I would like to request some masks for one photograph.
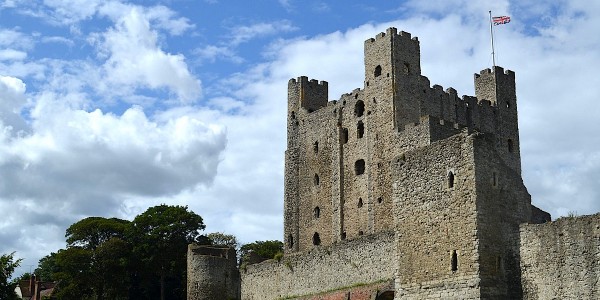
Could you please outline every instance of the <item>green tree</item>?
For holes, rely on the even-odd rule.
[[[103,243],[114,237],[117,237],[123,239],[131,223],[130,221],[114,218],[93,217],[89,217],[72,224],[66,231],[66,240],[68,247],[77,246],[89,249],[94,249]]]
[[[14,256],[15,252],[8,254],[3,254],[0,258],[0,299],[4,299],[8,300],[19,299],[15,291],[16,286],[16,282],[9,281],[15,269],[20,265],[21,259],[17,259],[15,260]]]
[[[125,236],[132,222],[115,218],[89,217],[75,223],[66,230],[67,249],[58,252],[53,259],[52,254],[44,262],[48,264],[43,269],[54,278],[61,281],[60,289],[57,293],[58,299],[72,299],[80,289],[86,297],[98,299],[120,299],[126,297],[129,287],[129,266],[131,246],[126,240]]]
[[[92,268],[92,251],[81,247],[70,247],[58,251],[55,256],[56,263],[58,270],[53,276],[60,282],[60,287],[56,290],[55,295],[58,299],[92,299],[95,295],[93,287],[94,275]]]
[[[283,253],[283,244],[281,241],[273,240],[266,241],[258,241],[241,246],[240,250],[241,264],[251,264],[260,262],[265,260],[272,259],[277,255]]]
[[[153,275],[158,279],[160,300],[165,300],[167,290],[167,284],[169,284],[169,298],[185,299],[186,277],[186,265],[187,245],[201,239],[200,231],[205,228],[202,217],[188,210],[187,206],[177,206],[159,205],[148,209],[143,213],[135,217],[132,228],[131,237],[136,240],[134,249],[135,255],[141,258],[141,262],[145,272]],[[148,298],[154,298],[149,293]],[[151,276],[146,278],[148,279],[152,280]]]
[[[228,246],[237,249],[238,247],[238,242],[235,236],[233,235],[227,234],[220,232],[214,232],[216,233],[211,233],[207,235],[207,237],[212,245],[223,246]]]
[[[56,253],[52,252],[52,253],[42,258],[38,262],[38,266],[34,272],[39,279],[43,281],[56,281],[54,274],[58,272],[58,268],[56,264]]]

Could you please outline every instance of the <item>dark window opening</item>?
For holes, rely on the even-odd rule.
[[[314,185],[317,186],[320,184],[320,179],[318,175],[319,174],[315,174],[314,177],[313,182],[314,180]]]
[[[493,186],[496,187],[497,185],[497,176],[496,172],[493,172],[492,181]]]
[[[454,175],[452,171],[450,171],[447,176],[448,184],[449,189],[454,187]]]
[[[403,68],[404,74],[409,74],[410,72],[410,67],[408,63],[404,63],[404,70]]]
[[[390,73],[387,73],[387,77],[390,77]]]
[[[361,236],[365,233],[363,231],[359,231],[358,234],[360,236]]]
[[[342,131],[342,140],[343,144],[346,144],[348,141],[349,137],[349,133],[347,128],[343,128]]]
[[[318,141],[315,141],[313,145],[313,150],[315,154],[317,154],[319,150],[319,145]]]
[[[366,85],[367,86],[369,86],[369,82],[367,80]]]
[[[381,75],[382,71],[382,67],[379,65],[375,67],[374,74],[375,77],[379,77]]]
[[[320,245],[321,242],[320,238],[319,233],[315,232],[312,239],[313,245]]]
[[[363,115],[365,107],[364,106],[364,102],[362,100],[358,100],[356,103],[355,107],[355,111],[354,112],[356,117],[361,117]]]
[[[503,269],[502,258],[501,256],[498,256],[496,262],[496,269],[498,273],[502,273]]]
[[[383,201],[383,200],[380,196],[377,200],[378,203],[382,203]]]
[[[395,296],[395,292],[393,291],[385,291],[381,293],[376,297],[376,300],[393,300]]]
[[[364,134],[364,125],[362,121],[359,121],[357,127],[357,138],[362,138]]]
[[[355,173],[356,175],[360,175],[364,173],[365,171],[365,161],[362,159],[355,161]]]
[[[508,139],[508,151],[509,153],[513,153],[513,143],[512,139]]]
[[[288,237],[288,246],[291,250],[293,248],[294,244],[293,236],[290,234]]]
[[[355,94],[355,99],[359,98],[358,97],[358,93]]]
[[[341,237],[342,240],[345,240],[346,238],[346,232],[344,232],[346,231],[342,232]]]
[[[314,218],[316,219],[320,217],[320,209],[318,206],[314,208]]]
[[[510,108],[510,102],[508,101],[506,101],[506,108]]]
[[[359,198],[358,204],[358,208],[364,207],[363,206],[363,202],[362,198]]]
[[[293,110],[291,113],[291,119],[296,119],[295,113]]]
[[[456,272],[458,270],[457,266],[458,267],[457,255],[456,250],[453,250],[452,254],[451,263],[451,268],[452,272]]]

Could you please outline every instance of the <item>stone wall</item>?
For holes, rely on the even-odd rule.
[[[220,247],[190,244],[188,247],[187,262],[187,300],[212,300],[216,299],[231,300],[240,299],[240,281],[239,272],[237,268],[237,259],[235,249],[227,247]]]
[[[451,299],[478,299],[480,295],[478,278],[479,272],[477,223],[473,138],[465,132],[435,143],[427,147],[407,152],[395,161],[394,201],[396,221],[397,252],[398,258],[394,261],[397,268],[396,290],[401,299],[428,299],[432,298]]]
[[[389,281],[394,279],[394,234],[390,232],[384,232],[334,244],[330,246],[318,246],[307,252],[290,255],[287,255],[279,261],[271,260],[256,264],[247,266],[245,270],[241,270],[242,285],[242,299],[247,300],[255,299],[260,300],[287,298],[318,299],[309,297],[328,291],[342,290],[359,285],[370,285]]]
[[[553,222],[541,224],[523,224],[520,228],[520,247],[522,280],[524,299],[600,299],[600,214],[587,216],[561,218]]]

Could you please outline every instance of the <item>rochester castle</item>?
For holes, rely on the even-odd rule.
[[[188,253],[188,299],[344,299],[600,299],[600,215],[562,218],[552,223],[549,214],[534,206],[521,177],[520,147],[514,73],[497,66],[474,75],[476,97],[458,97],[455,89],[433,85],[421,74],[419,40],[408,33],[391,28],[364,42],[365,87],[343,95],[336,101],[328,101],[328,83],[302,77],[290,80],[288,85],[287,150],[285,154],[284,255],[280,260],[270,260],[237,270],[235,254],[232,250],[190,245]]]

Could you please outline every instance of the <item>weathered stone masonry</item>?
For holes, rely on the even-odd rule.
[[[599,286],[599,217],[572,218],[539,225],[531,224],[550,222],[550,215],[531,204],[531,198],[522,181],[515,78],[515,73],[497,66],[474,75],[475,95],[458,97],[455,89],[432,85],[420,72],[420,41],[408,33],[391,28],[365,41],[365,86],[343,95],[338,100],[328,101],[328,82],[299,77],[288,82],[287,149],[285,155],[284,234],[285,256],[279,261],[269,261],[249,266],[241,271],[241,284],[230,288],[243,299],[522,299],[598,298]],[[194,258],[189,261],[192,281],[188,282],[188,299],[223,299],[218,297],[200,298],[203,289],[217,296],[223,283],[235,274],[221,269],[232,270],[231,262],[211,263],[212,257],[190,253]]]

